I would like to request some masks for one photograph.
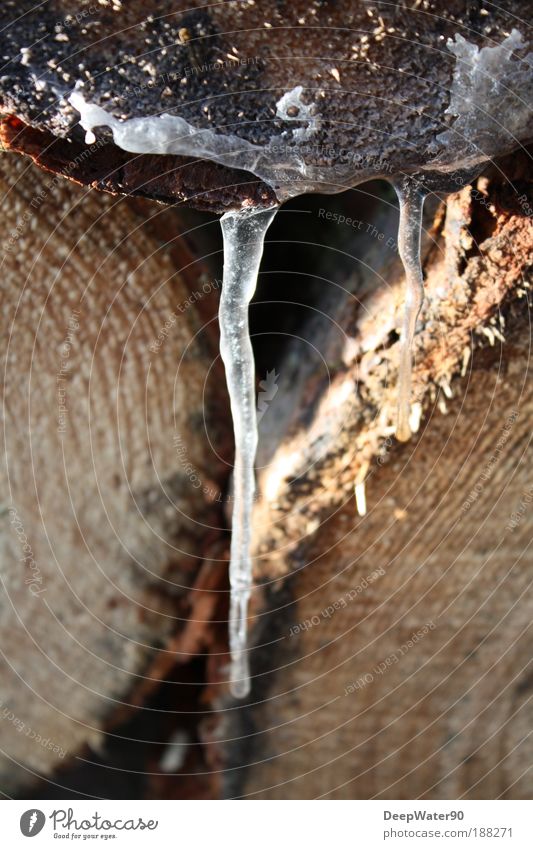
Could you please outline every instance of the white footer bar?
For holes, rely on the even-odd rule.
[[[215,849],[284,849],[291,846],[319,849],[335,846],[371,849],[378,846],[403,847],[473,847],[533,847],[533,803],[526,801],[413,802],[409,801],[159,801],[6,801],[0,807],[1,845],[10,848],[22,846],[47,847],[68,844],[133,847],[211,847]]]

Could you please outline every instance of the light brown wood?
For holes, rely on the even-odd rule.
[[[263,621],[260,642],[270,641],[271,656],[260,664],[262,704],[252,712],[254,736],[240,740],[241,757],[252,762],[238,793],[261,798],[530,798],[532,790],[530,729],[532,701],[531,649],[532,563],[531,553],[533,492],[528,459],[533,409],[533,387],[527,373],[529,334],[525,328],[520,343],[513,345],[514,363],[485,369],[475,363],[471,381],[453,384],[456,396],[445,417],[436,410],[415,441],[390,453],[387,464],[372,470],[367,482],[368,516],[357,518],[353,498],[336,512],[310,539],[305,565],[290,582],[290,598],[270,599],[273,630]]]
[[[144,669],[166,637],[182,628],[185,608],[179,606],[199,573],[207,546],[220,525],[215,499],[225,468],[217,453],[225,429],[223,383],[220,379],[215,325],[211,320],[217,297],[213,282],[179,239],[181,220],[172,210],[86,191],[42,171],[21,158],[4,155],[1,174],[2,214],[0,242],[3,246],[1,354],[4,405],[0,473],[2,500],[0,578],[0,785],[8,794],[40,773],[48,774],[78,755],[83,744],[99,747],[101,728],[141,684]],[[170,318],[167,335],[159,336]]]

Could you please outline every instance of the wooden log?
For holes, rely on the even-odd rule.
[[[279,415],[262,418],[260,501],[255,516],[260,589],[255,593],[257,708],[227,714],[234,727],[208,730],[214,774],[227,763],[227,795],[422,795],[528,794],[523,699],[527,699],[528,678],[507,696],[526,660],[521,628],[525,621],[523,572],[505,573],[515,540],[525,546],[530,526],[521,456],[529,393],[515,394],[512,379],[496,382],[499,365],[520,370],[530,343],[520,308],[528,295],[531,248],[531,174],[528,158],[519,155],[501,172],[466,189],[443,210],[429,209],[426,243],[427,299],[417,340],[414,391],[425,430],[404,449],[392,440],[402,274],[386,244],[395,239],[395,216],[387,213],[372,223],[384,237],[351,277],[335,262],[345,293],[326,291],[319,304],[325,314],[304,331],[331,368],[328,376],[295,344],[284,359],[276,405]],[[29,544],[39,571],[19,591],[12,615],[39,638],[5,636],[10,653],[27,659],[36,692],[42,693],[48,660],[36,665],[34,647],[50,638],[49,656],[61,669],[63,646],[49,620],[81,635],[48,706],[20,700],[22,675],[19,665],[5,679],[19,709],[7,723],[41,722],[74,753],[111,716],[105,698],[137,703],[153,682],[133,687],[131,677],[146,667],[162,678],[172,655],[210,651],[208,682],[223,680],[226,657],[211,632],[194,621],[207,592],[208,617],[216,618],[214,596],[222,579],[210,573],[211,546],[222,546],[218,529],[206,540],[197,519],[218,528],[209,499],[219,490],[226,471],[196,441],[201,402],[197,375],[188,361],[180,423],[190,456],[169,449],[172,358],[166,341],[154,351],[153,395],[146,394],[148,367],[141,355],[119,357],[115,334],[143,350],[173,298],[150,301],[137,320],[137,294],[108,300],[109,234],[105,226],[76,249],[77,270],[56,260],[58,299],[47,298],[50,281],[34,260],[37,217],[26,218],[15,201],[8,226],[17,234],[7,252],[7,281],[30,272],[43,288],[15,313],[25,317],[15,366],[40,386],[39,404],[7,382],[6,473],[19,505],[5,542],[10,570],[17,544]],[[302,106],[320,105],[311,163],[340,167],[339,190],[357,181],[346,179],[346,158],[361,156],[356,178],[418,170],[443,152],[454,57],[443,47],[447,37],[463,34],[478,47],[499,44],[511,20],[526,19],[526,0],[510,0],[487,17],[479,4],[426,4],[420,12],[404,5],[376,10],[363,3],[320,4],[310,25],[308,4],[247,5],[202,8],[195,2],[184,18],[165,2],[157,19],[147,19],[145,5],[99,9],[88,28],[69,1],[32,11],[29,4],[7,4],[7,13],[21,23],[5,29],[5,49],[23,57],[1,80],[4,144],[79,182],[111,191],[182,201],[218,211],[273,202],[272,188],[223,165],[177,157],[129,155],[111,145],[109,132],[96,130],[98,146],[86,146],[66,95],[82,73],[86,96],[121,120],[165,109],[222,135],[236,124],[243,143],[262,145],[293,131],[293,125],[276,115],[278,100],[298,83],[307,91]],[[80,356],[65,396],[86,397],[93,386],[97,410],[57,405],[57,364],[79,294],[78,269],[90,268],[102,245],[106,264],[91,292],[90,321],[75,320]],[[505,534],[484,572],[504,589],[485,598],[477,574],[493,530],[507,520],[500,503],[491,513],[492,486],[508,485],[520,521]],[[21,762],[8,788],[22,781],[26,769],[49,772],[58,753],[38,749],[20,733]],[[165,580],[169,568],[180,587],[196,587],[182,629],[171,637],[175,613]],[[385,573],[334,615],[322,614],[324,587],[336,583],[332,604],[367,581],[376,556]],[[84,668],[92,681],[102,658],[120,671],[98,677],[103,691],[82,690],[67,677]],[[463,482],[450,491],[449,469],[463,457],[457,479],[487,475],[469,508]],[[160,61],[156,74],[185,74],[169,92],[157,84],[145,54],[147,37]],[[53,559],[69,561],[77,596],[64,601]],[[155,472],[175,470],[168,485],[186,520],[170,515]],[[118,612],[114,590],[103,593],[92,564],[105,561],[105,576],[131,603]],[[352,531],[354,483],[360,503],[365,479],[370,515]],[[484,616],[498,623],[513,668],[502,664]],[[47,579],[62,613],[37,594],[42,563],[53,564]],[[180,350],[193,336],[203,299],[181,321]],[[119,243],[112,280],[129,273],[136,257]],[[494,733],[469,745],[468,731],[486,710]],[[76,205],[67,220],[67,245],[88,228]],[[94,600],[102,631],[78,613],[77,598]],[[229,425],[220,383],[212,392],[222,432]],[[168,639],[169,657],[126,648]],[[67,434],[58,439],[51,408],[67,407]],[[219,743],[255,730],[256,750]],[[489,445],[498,445],[502,432],[506,438],[495,468],[485,473]],[[496,669],[493,681],[472,684],[480,662]],[[443,683],[461,648],[456,634],[465,632],[465,662]],[[466,511],[457,549],[450,534],[458,510]],[[152,466],[151,441],[137,414],[144,409],[157,442]],[[176,563],[167,551],[177,535],[188,553]],[[119,235],[128,230],[132,208],[121,205]],[[142,257],[149,255],[154,233],[143,225]],[[311,716],[321,720],[321,734],[309,746]],[[193,359],[207,373],[211,344]],[[455,418],[440,419],[445,404],[465,424],[458,435]],[[427,763],[419,758],[418,729],[430,751]],[[94,370],[85,373],[83,356],[98,350]],[[50,257],[62,256],[62,237],[53,235]],[[496,360],[476,343],[500,342]],[[7,332],[19,301],[7,299]],[[404,640],[433,623],[403,654]],[[43,304],[46,333],[34,345]],[[65,700],[73,705],[73,718],[57,717]],[[89,444],[87,410],[96,424],[96,436]],[[95,327],[105,320],[114,333],[99,336]],[[196,490],[186,463],[206,486]],[[150,609],[139,625],[135,604]],[[309,620],[312,624],[289,637],[287,631]],[[352,686],[362,705],[340,691]],[[26,208],[34,188],[27,187],[21,205]],[[39,41],[40,48],[29,56],[25,45]],[[324,686],[336,701],[324,707]],[[431,674],[417,674],[420,657]],[[324,60],[324,27],[331,55]],[[360,602],[362,620],[349,618]],[[489,431],[476,430],[480,414]],[[387,600],[373,598],[382,586]],[[455,619],[442,610],[455,605]],[[69,468],[75,485],[66,487]]]
[[[300,0],[272,4],[263,2],[204,5],[203,0],[193,0],[182,10],[169,0],[154,5],[132,0],[128,4],[81,6],[71,0],[36,7],[28,0],[5,3],[5,27],[0,37],[3,53],[15,59],[5,65],[0,85],[1,110],[16,120],[4,135],[14,147],[38,148],[40,162],[59,170],[63,161],[86,153],[77,170],[78,179],[115,191],[142,192],[159,199],[184,200],[193,205],[222,212],[248,205],[270,205],[290,162],[289,193],[317,190],[342,191],[375,175],[389,176],[462,159],[469,143],[478,144],[485,158],[502,154],[531,139],[526,122],[513,123],[514,135],[501,127],[527,112],[528,94],[524,80],[529,0],[507,0],[489,9],[464,0],[442,3],[426,0],[422,8],[403,3],[369,5],[361,0],[309,4]],[[480,140],[471,137],[446,111],[457,60],[446,43],[460,36],[476,48],[497,47],[514,28],[523,36],[501,89],[507,90],[506,110],[514,109],[514,117],[499,113]],[[107,150],[104,157],[91,155],[69,97],[75,89],[90,103],[101,107],[117,121],[171,114],[187,123],[176,130],[172,141],[194,134],[196,146],[162,158]],[[475,129],[492,109],[485,96],[474,102]],[[95,128],[99,142],[112,141],[109,130]],[[78,151],[55,141],[58,137],[81,147]],[[277,176],[267,173],[274,162],[278,162]],[[512,60],[503,53],[500,68]]]
[[[86,191],[35,168],[27,159],[4,155],[1,174],[2,208],[3,283],[2,330],[3,420],[0,474],[2,495],[0,629],[0,785],[6,794],[77,759],[84,744],[98,748],[103,726],[132,701],[148,675],[156,651],[183,628],[189,614],[192,589],[208,563],[214,539],[220,534],[220,490],[227,468],[224,461],[229,424],[217,348],[216,309],[217,283],[180,234],[187,229],[184,219],[171,209]]]

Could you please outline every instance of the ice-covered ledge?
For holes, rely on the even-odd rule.
[[[288,126],[272,136],[267,146],[256,145],[234,134],[194,126],[178,115],[165,114],[119,120],[103,108],[86,100],[79,84],[69,97],[70,104],[77,110],[89,144],[95,140],[93,129],[102,126],[111,129],[115,145],[126,151],[141,154],[172,154],[210,160],[225,166],[249,171],[274,189],[280,200],[307,192],[338,192],[372,177],[393,177],[386,162],[354,157],[339,164],[317,166],[310,161],[320,152],[320,144],[314,141],[322,125],[318,105],[305,103],[303,86],[297,86],[283,95],[275,105],[276,116]],[[530,138],[533,103],[533,52],[522,58],[515,57],[515,51],[523,51],[528,44],[516,28],[500,44],[479,48],[458,34],[446,44],[456,58],[448,106],[443,116],[450,124],[436,139],[440,152],[425,161],[422,153],[416,168],[423,172],[452,172],[471,168],[491,158],[508,152]]]

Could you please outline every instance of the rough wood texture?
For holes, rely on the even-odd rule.
[[[445,43],[458,34],[479,47],[498,45],[515,26],[528,42],[531,37],[528,0],[506,0],[496,6],[458,0],[445,4],[430,0],[417,4],[366,3],[360,0],[268,2],[209,4],[195,0],[182,10],[169,0],[156,4],[136,3],[82,6],[69,0],[54,0],[35,7],[31,0],[10,0],[4,4],[5,25],[0,38],[3,54],[9,58],[0,81],[0,100],[3,110],[41,133],[22,134],[14,143],[37,142],[42,163],[54,169],[68,156],[68,148],[52,144],[55,135],[83,144],[84,134],[77,125],[79,116],[67,101],[76,84],[81,84],[84,97],[120,119],[158,115],[165,112],[184,118],[192,127],[214,131],[221,137],[232,135],[259,149],[273,139],[281,160],[296,152],[307,166],[331,168],[328,181],[340,190],[377,174],[389,175],[420,168],[446,152],[447,144],[439,137],[449,126],[446,114],[455,60]],[[99,174],[100,183],[116,191],[139,191],[139,182],[152,197],[185,200],[193,205],[224,211],[245,204],[271,204],[273,191],[257,179],[210,162],[195,163],[187,156],[167,156],[158,174],[153,156],[134,157],[111,151],[110,174]],[[302,108],[311,106],[318,126],[298,144],[291,130],[307,128],[306,121],[280,118],[277,107],[280,98],[299,85],[303,88]],[[78,170],[83,183],[92,181],[96,166],[85,160]],[[483,150],[490,155],[504,153],[502,140],[499,150]],[[527,138],[512,139],[510,149]]]
[[[168,636],[179,632],[190,613],[190,590],[198,579],[207,587],[205,569],[221,524],[217,499],[226,468],[221,456],[228,423],[217,351],[216,286],[179,237],[183,225],[174,211],[84,191],[44,173],[13,155],[2,159],[2,322],[3,426],[0,476],[2,493],[0,635],[0,786],[8,793],[38,774],[48,774],[77,755],[85,742],[98,747],[100,729],[143,685],[143,674]]]
[[[77,183],[113,193],[152,198],[166,203],[185,202],[197,209],[218,212],[239,208],[243,199],[256,206],[273,204],[275,200],[274,192],[248,173],[235,169],[231,169],[203,160],[189,160],[183,157],[155,155],[136,155],[127,153],[110,142],[89,146],[78,140],[66,140],[56,137],[49,131],[36,129],[12,116],[0,116],[0,143],[6,149],[29,155],[39,166]]]
[[[295,345],[282,370],[274,415],[263,418],[263,445],[269,465],[262,477],[264,498],[257,508],[255,523],[261,559],[257,569],[255,645],[251,660],[256,683],[249,706],[231,715],[220,736],[238,741],[226,746],[226,794],[268,798],[458,798],[530,798],[533,788],[530,766],[532,494],[529,462],[533,392],[530,373],[529,305],[533,251],[533,220],[517,202],[517,188],[531,196],[528,165],[512,160],[505,170],[449,199],[445,220],[440,209],[426,239],[427,298],[416,348],[415,391],[424,409],[419,434],[402,447],[386,431],[393,418],[400,276],[385,259],[382,246],[362,259],[357,301],[348,294],[338,309],[324,303],[326,319],[315,323],[309,336],[322,353],[345,352],[327,386],[322,365],[301,355],[306,345]],[[357,517],[352,486],[365,476],[368,516]],[[327,319],[331,314],[341,322],[341,331]],[[509,179],[515,180],[510,204]]]
[[[425,219],[426,301],[416,342],[415,393],[423,429],[401,449],[392,439],[403,277],[395,256],[396,214],[366,208],[367,223],[377,229],[371,251],[350,230],[333,263],[336,287],[325,287],[313,320],[285,355],[273,414],[262,418],[256,554],[255,707],[219,713],[227,657],[220,636],[220,590],[223,586],[221,520],[212,501],[228,471],[202,439],[203,381],[215,354],[211,324],[195,354],[174,365],[210,311],[202,298],[174,324],[175,338],[146,355],[176,301],[184,302],[189,285],[180,248],[151,257],[160,224],[136,230],[134,207],[91,198],[78,205],[79,191],[55,184],[27,220],[24,214],[38,189],[27,175],[7,189],[5,231],[21,228],[6,251],[4,328],[6,373],[5,478],[17,516],[4,507],[5,593],[0,648],[4,653],[7,713],[0,725],[8,753],[22,762],[14,772],[7,756],[0,765],[8,790],[33,771],[50,772],[62,758],[23,733],[32,729],[73,756],[124,703],[139,704],[179,657],[207,652],[205,701],[215,708],[203,736],[215,783],[224,775],[226,795],[286,796],[529,796],[531,792],[527,744],[529,582],[524,553],[532,526],[524,458],[531,407],[528,307],[532,249],[531,154],[523,151],[442,205],[433,197]],[[109,133],[96,129],[98,144],[88,149],[67,97],[81,78],[86,97],[122,119],[167,111],[184,116],[195,127],[233,133],[258,146],[275,138],[292,147],[294,123],[276,116],[277,102],[299,84],[319,114],[306,164],[339,168],[339,190],[374,175],[420,170],[442,152],[454,60],[444,44],[457,33],[479,46],[499,44],[514,24],[530,39],[528,0],[509,0],[497,9],[470,2],[400,4],[345,2],[191,4],[186,14],[164,1],[152,17],[140,2],[99,7],[78,19],[72,2],[7,3],[2,45],[8,62],[0,84],[3,142],[51,170],[99,189],[180,201],[217,211],[273,202],[272,190],[245,173],[180,157],[130,156],[111,145]],[[229,424],[223,381],[211,373],[206,414],[217,446]],[[62,345],[72,331],[64,437],[57,436],[58,378]],[[355,517],[352,488],[365,480],[370,513],[364,520]],[[26,538],[37,566],[21,572],[20,546]],[[93,271],[74,331],[67,326]],[[170,280],[149,299],[153,278]],[[355,179],[347,181],[345,165],[357,160]],[[176,426],[181,433],[180,456],[172,439]],[[197,489],[185,462],[207,488]]]

